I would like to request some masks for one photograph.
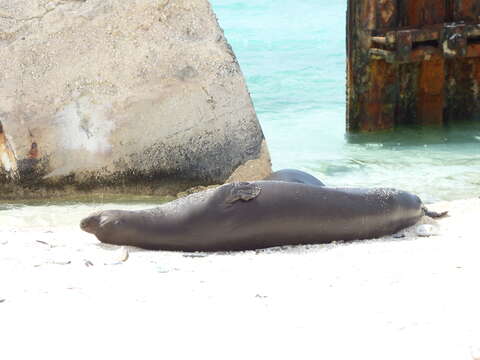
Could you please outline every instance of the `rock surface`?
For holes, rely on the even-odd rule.
[[[62,1],[30,0],[0,0],[0,197],[19,197],[99,188],[123,191],[173,193],[198,184],[222,183],[235,173],[240,181],[247,161],[247,176],[261,172],[260,178],[270,171],[270,158],[242,73],[207,0],[139,0],[133,1],[111,0],[66,0]]]

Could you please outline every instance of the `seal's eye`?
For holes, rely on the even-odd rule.
[[[88,217],[83,219],[80,223],[80,228],[85,231],[87,232],[91,232],[97,227],[98,223],[98,217],[96,216],[90,216]]]
[[[88,225],[88,221],[87,219],[83,219],[80,223],[80,227],[81,229],[86,231],[87,230],[89,226]]]

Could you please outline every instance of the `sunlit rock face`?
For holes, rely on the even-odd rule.
[[[223,182],[249,161],[250,174],[261,178],[270,172],[270,160],[259,124],[239,66],[207,0],[61,0],[0,0],[0,194],[26,195],[31,190],[54,191],[90,190],[96,188],[134,188],[140,192],[152,190],[168,193],[193,185]]]

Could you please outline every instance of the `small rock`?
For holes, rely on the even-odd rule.
[[[69,260],[65,261],[56,261],[50,262],[50,264],[59,265],[67,265],[71,264],[71,261]]]
[[[404,238],[407,236],[403,233],[396,233],[398,234],[393,234],[392,238],[393,237],[394,238]]]
[[[89,260],[84,260],[84,265],[88,267],[95,265]]]
[[[480,360],[480,347],[471,347],[470,351],[471,353],[471,358],[474,360]]]
[[[41,244],[46,245],[50,247],[51,247],[51,245],[44,241],[40,240],[35,240],[36,242]]]
[[[196,258],[202,258],[208,256],[207,254],[197,253],[192,253],[188,254],[183,254],[183,257]]]
[[[0,299],[0,303],[6,302],[5,301],[5,299],[1,298]]]
[[[118,253],[118,258],[119,262],[124,262],[129,259],[129,254],[128,250],[124,247],[121,247],[121,248]]]
[[[415,230],[417,235],[419,236],[426,237],[431,236],[438,235],[438,228],[430,224],[421,224],[423,225],[419,225]]]
[[[104,264],[107,265],[117,265],[122,263],[128,260],[129,256],[129,252],[128,252],[127,248],[126,248],[122,246],[119,250],[115,252],[114,261],[106,263]]]

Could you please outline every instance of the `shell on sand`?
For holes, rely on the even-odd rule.
[[[439,234],[439,228],[431,224],[422,224],[418,226],[417,226],[415,230],[415,232],[418,236],[425,237],[437,235]]]
[[[122,263],[128,260],[129,256],[129,252],[127,248],[123,246],[122,246],[114,253],[113,260],[109,262],[105,262],[105,265],[114,265]]]

